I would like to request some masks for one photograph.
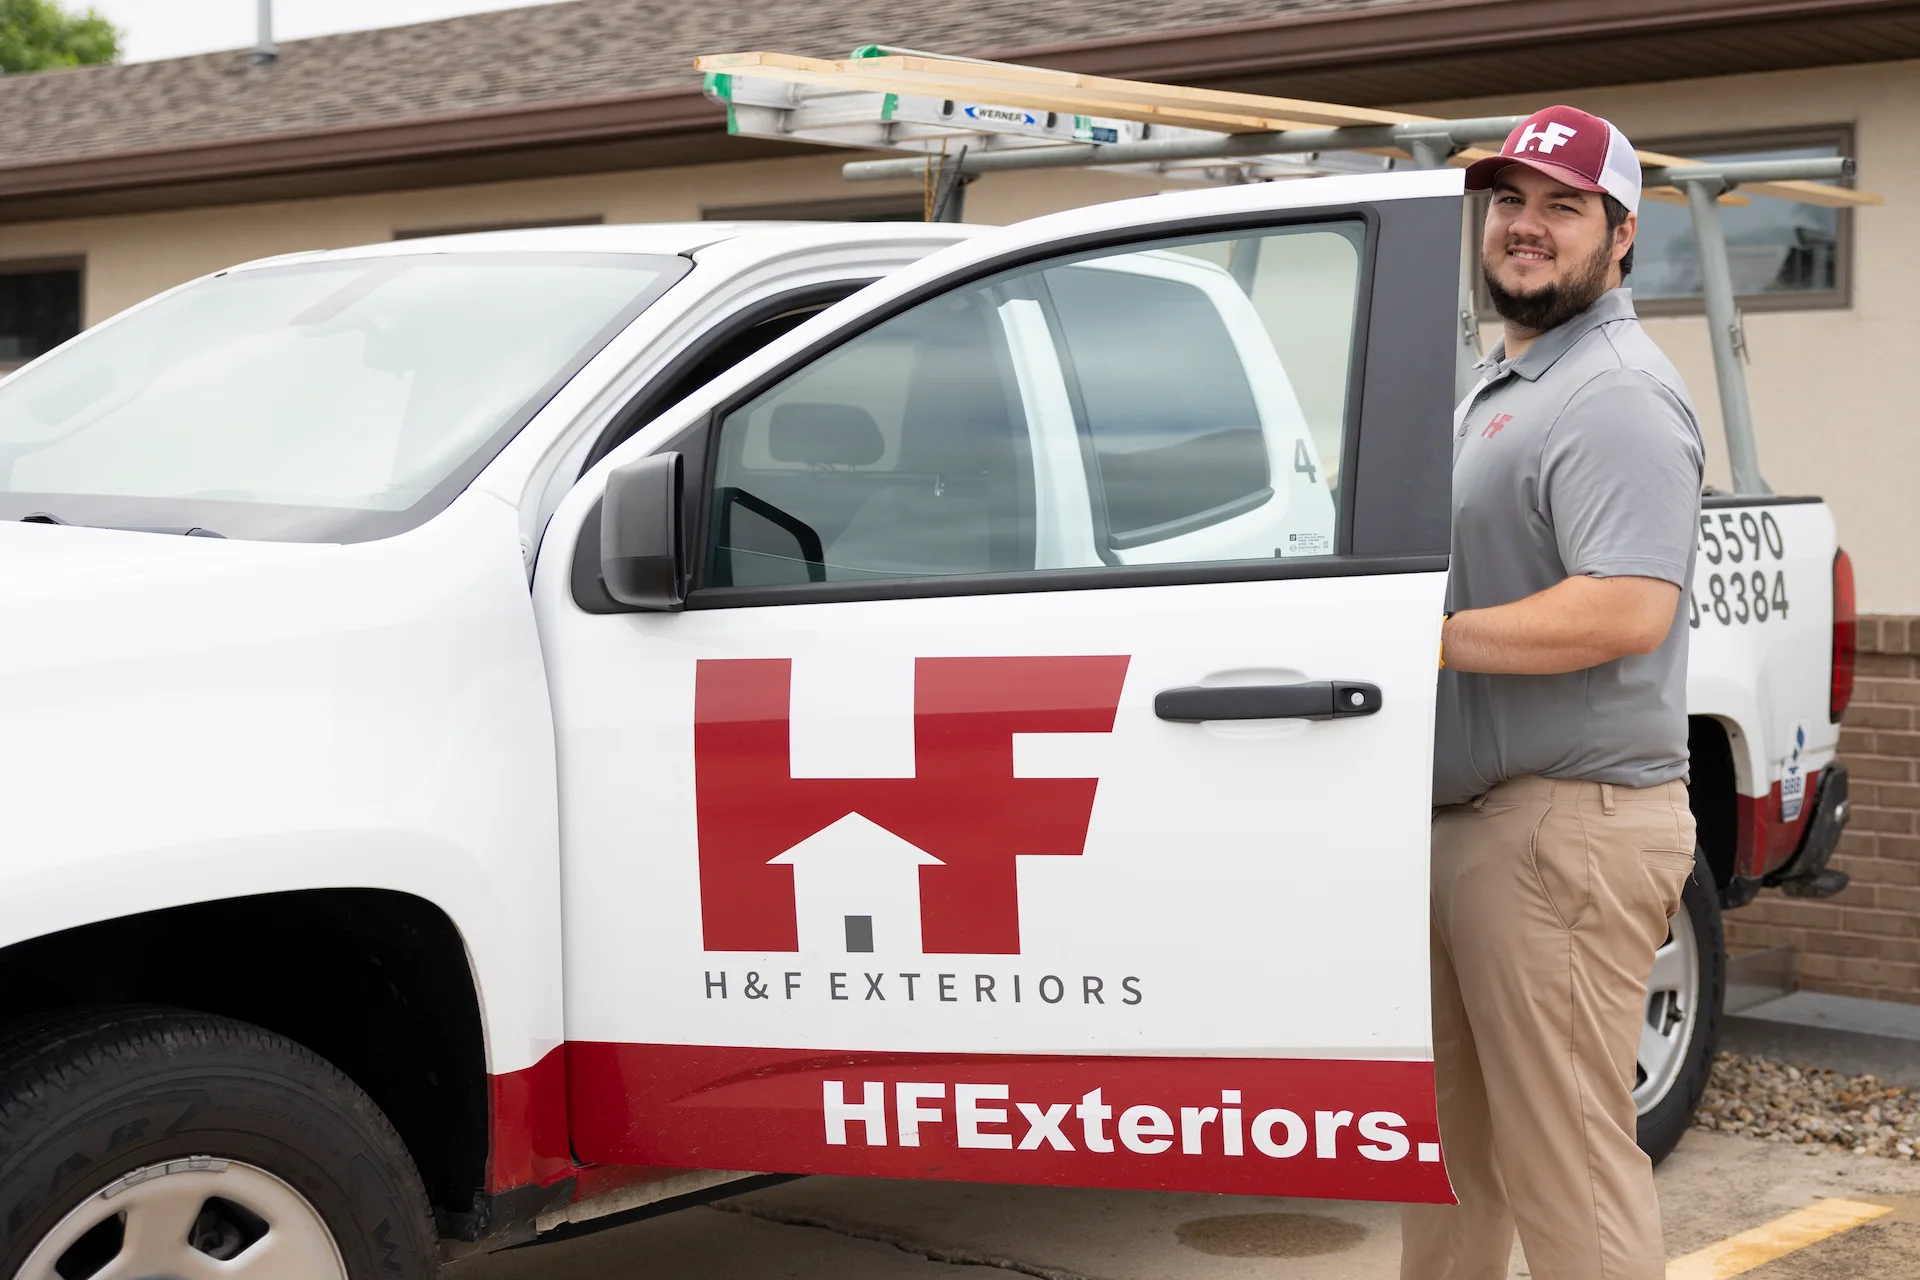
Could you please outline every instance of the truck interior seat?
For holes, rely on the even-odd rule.
[[[767,448],[774,461],[826,468],[868,466],[883,458],[886,444],[877,423],[867,410],[856,405],[800,402],[776,405],[768,424]]]
[[[929,343],[917,350],[903,418],[897,465],[886,484],[867,498],[826,550],[828,580],[910,574],[958,574],[1032,567],[1031,539],[1019,537],[1012,505],[1017,490],[1014,421],[994,371],[986,334],[963,322],[951,342]],[[1024,563],[1018,562],[1023,542],[1026,546]]]

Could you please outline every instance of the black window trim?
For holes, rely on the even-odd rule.
[[[705,329],[646,378],[602,429],[578,470],[582,476],[610,452],[679,400],[666,401],[665,394],[689,371],[719,348],[748,330],[801,309],[822,309],[855,294],[878,278],[866,274],[837,281],[800,286],[760,299],[726,315],[720,323]]]
[[[1452,196],[1416,196],[1300,209],[1207,215],[1142,227],[1108,229],[1016,249],[977,262],[964,272],[928,281],[854,321],[802,347],[657,447],[681,452],[685,460],[683,517],[689,557],[686,610],[772,605],[1434,572],[1446,570],[1450,498],[1443,491],[1411,511],[1398,494],[1362,492],[1362,459],[1394,457],[1408,475],[1450,474],[1450,397],[1438,405],[1438,429],[1420,418],[1435,411],[1406,369],[1369,371],[1368,347],[1382,329],[1414,326],[1431,347],[1412,354],[1431,366],[1414,372],[1442,379],[1450,396],[1457,269],[1449,264],[1442,292],[1415,302],[1437,306],[1438,328],[1415,306],[1374,311],[1375,279],[1389,223],[1432,220],[1425,240],[1403,233],[1395,247],[1398,256],[1423,259],[1436,253],[1457,264],[1460,200]],[[706,528],[713,498],[706,480],[716,469],[722,419],[836,348],[933,298],[1030,266],[1111,248],[1343,220],[1366,224],[1342,449],[1342,498],[1337,518],[1338,552],[1332,556],[1147,565],[756,587],[695,587],[706,576]],[[582,520],[571,573],[574,601],[587,613],[634,612],[608,596],[598,573],[598,500]],[[1373,439],[1362,440],[1370,402],[1380,412]],[[1435,205],[1444,205],[1446,217],[1432,218]]]
[[[703,331],[637,386],[599,434],[580,467],[581,477],[679,399],[666,403],[666,394],[687,371],[744,331],[804,307],[832,305],[874,282],[872,277],[857,276],[838,281],[796,287],[753,302],[728,315],[724,322]],[[582,518],[570,567],[571,592],[577,606],[591,614],[614,614],[636,611],[612,598],[601,575],[599,558],[602,500],[597,497]],[[662,450],[681,450],[683,495],[703,493],[709,469],[708,450],[701,435],[714,419],[704,417],[662,446]],[[692,563],[701,559],[697,541],[705,528],[697,501],[682,501],[682,542]]]
[[[1208,528],[1257,509],[1275,496],[1275,488],[1270,484],[1224,503],[1157,524],[1119,533],[1107,530],[1104,542],[1116,551],[1126,551]]]
[[[851,581],[751,587],[705,587],[687,596],[687,610],[878,600],[1154,587],[1446,571],[1448,555],[1316,557],[1287,560],[1268,559],[1180,563],[1176,565],[1123,565],[929,577],[900,577],[877,581]]]

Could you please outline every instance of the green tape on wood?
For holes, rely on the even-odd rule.
[[[709,72],[704,74],[703,80],[704,88],[708,96],[721,100],[727,104],[727,130],[730,135],[738,135],[739,129],[733,99],[733,76],[729,73]]]

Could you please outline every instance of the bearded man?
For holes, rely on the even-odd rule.
[[[1533,115],[1509,136],[1501,152],[1468,168],[1468,189],[1491,191],[1482,247],[1485,281],[1505,330],[1456,416],[1449,614],[1443,626],[1432,833],[1432,981],[1437,1092],[1442,1146],[1459,1205],[1410,1207],[1403,1218],[1403,1280],[1505,1280],[1515,1225],[1535,1280],[1660,1280],[1666,1265],[1649,1159],[1637,1148],[1633,1081],[1646,978],[1694,864],[1695,830],[1687,799],[1686,613],[1701,496],[1703,452],[1698,424],[1680,376],[1640,328],[1624,280],[1631,267],[1642,175],[1628,140],[1605,119],[1559,105]]]

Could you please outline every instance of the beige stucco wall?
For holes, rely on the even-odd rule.
[[[1750,377],[1763,469],[1777,491],[1822,493],[1831,501],[1858,571],[1863,611],[1920,614],[1920,573],[1909,551],[1920,539],[1920,434],[1910,422],[1920,402],[1920,238],[1908,230],[1920,212],[1920,61],[1580,91],[1567,100],[1610,117],[1638,138],[1842,123],[1854,126],[1860,185],[1887,196],[1888,205],[1856,214],[1853,305],[1847,310],[1757,314],[1749,318]],[[87,261],[85,315],[90,324],[164,287],[234,262],[275,253],[388,239],[397,230],[598,215],[611,222],[693,219],[703,208],[911,192],[919,184],[849,186],[839,177],[840,156],[820,156],[0,227],[0,261],[84,254]],[[1151,191],[1157,184],[1124,175],[1060,171],[989,176],[969,194],[968,218],[993,223]],[[1704,321],[1677,317],[1649,321],[1649,328],[1687,376],[1708,427],[1711,478],[1727,482]],[[1538,98],[1487,98],[1422,107],[1437,114],[1477,115],[1534,109]]]
[[[1852,307],[1842,310],[1755,313],[1745,318],[1751,358],[1748,376],[1762,471],[1776,492],[1823,494],[1836,513],[1842,542],[1855,561],[1862,612],[1920,614],[1920,569],[1912,553],[1920,538],[1920,251],[1920,61],[1569,92],[1564,100],[1610,118],[1634,140],[1844,123],[1854,126],[1859,187],[1886,196],[1886,206],[1856,212]],[[1707,330],[1700,317],[1651,318],[1646,326],[1686,377],[1707,431],[1710,481],[1728,484]],[[1530,111],[1544,104],[1537,98],[1486,98],[1418,106],[1435,114],[1470,116]]]

